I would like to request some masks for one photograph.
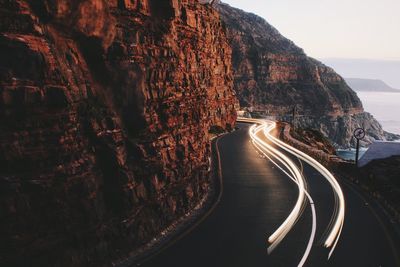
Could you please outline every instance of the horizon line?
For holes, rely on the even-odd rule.
[[[331,60],[329,59],[340,60],[356,60],[373,61],[400,61],[400,57],[398,58],[370,58],[354,57],[356,58],[348,57],[317,57],[317,59],[323,60],[323,59],[327,60],[325,59]]]

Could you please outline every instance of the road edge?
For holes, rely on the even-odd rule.
[[[132,252],[135,254],[124,259],[112,263],[112,266],[121,267],[140,266],[152,259],[176,243],[194,230],[210,216],[219,204],[223,193],[223,184],[221,162],[219,147],[218,145],[219,141],[229,133],[225,133],[211,140],[211,156],[210,189],[204,200],[199,208],[196,208],[187,216],[182,217],[176,221],[182,220],[176,227],[167,234],[163,236],[162,234],[156,237],[159,241],[140,252]]]
[[[343,166],[339,165],[346,162],[341,160],[336,156],[331,156],[322,151],[318,152],[308,145],[291,136],[287,128],[291,129],[289,124],[283,124],[282,133],[284,135],[283,131],[286,130],[286,136],[282,137],[284,142],[288,137],[302,145],[298,149],[302,151],[317,155],[317,160],[337,177],[338,182],[349,189],[365,202],[373,205],[368,205],[368,208],[382,228],[390,244],[394,259],[397,265],[400,266],[400,257],[398,253],[396,253],[400,248],[400,226],[396,225],[394,221],[396,221],[381,200],[373,196],[373,194],[355,182],[357,180],[349,173],[344,172],[339,169]]]

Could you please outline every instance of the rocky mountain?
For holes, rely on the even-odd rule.
[[[273,27],[263,19],[253,14],[231,7],[225,3],[217,6],[228,32],[229,41],[232,47],[232,57],[234,76],[234,88],[238,96],[242,108],[249,108],[270,115],[285,117],[296,110],[296,122],[300,127],[317,129],[339,146],[347,147],[354,143],[351,137],[354,129],[358,127],[364,127],[368,135],[364,143],[369,143],[375,139],[386,139],[386,134],[379,123],[369,114],[364,112],[362,104],[356,94],[334,70],[318,61],[307,56],[302,49],[284,37]]]
[[[110,266],[113,261],[126,257],[128,253],[148,242],[199,203],[207,193],[209,182],[208,174],[210,152],[209,129],[215,128],[231,130],[235,122],[237,101],[232,90],[231,53],[218,13],[207,5],[202,5],[194,0],[72,0],[0,0],[0,227],[0,266]]]
[[[260,17],[220,4],[218,12],[208,4],[192,0],[0,0],[0,240],[0,266],[111,266],[152,240],[202,202],[209,192],[210,140],[211,133],[231,130],[236,122],[237,94],[242,107],[250,107],[274,115],[287,115],[296,105],[298,124],[318,129],[340,145],[349,145],[352,128],[364,125],[370,138],[382,138],[384,132],[380,126],[363,108],[357,96],[333,70],[306,56],[302,50],[281,35]]]
[[[375,92],[395,92],[400,93],[400,90],[396,89],[395,89],[391,87],[383,81],[378,79],[371,79],[351,78],[347,78],[345,79],[347,83],[352,89],[356,91]]]

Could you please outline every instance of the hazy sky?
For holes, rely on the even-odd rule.
[[[317,58],[327,58],[331,57],[340,58],[396,59],[400,60],[400,0],[260,0],[222,0],[231,5],[256,14],[263,17],[283,34],[305,50],[308,55]]]

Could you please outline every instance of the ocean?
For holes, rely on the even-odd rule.
[[[378,92],[357,92],[357,94],[361,100],[363,104],[365,110],[370,113],[380,122],[383,127],[385,131],[393,133],[400,134],[400,93]],[[338,150],[337,153],[339,157],[349,160],[353,160],[355,157],[355,148],[350,150]],[[365,153],[366,149],[362,148],[360,152],[360,158]]]
[[[363,104],[365,110],[370,113],[380,122],[383,127],[385,131],[393,133],[400,134],[400,93],[378,92],[357,92],[357,94],[361,100]]]
[[[356,149],[339,149],[336,151],[338,156],[343,159],[348,160],[355,160],[356,154]],[[368,148],[360,148],[359,154],[359,158],[361,158],[365,153],[367,149]]]

